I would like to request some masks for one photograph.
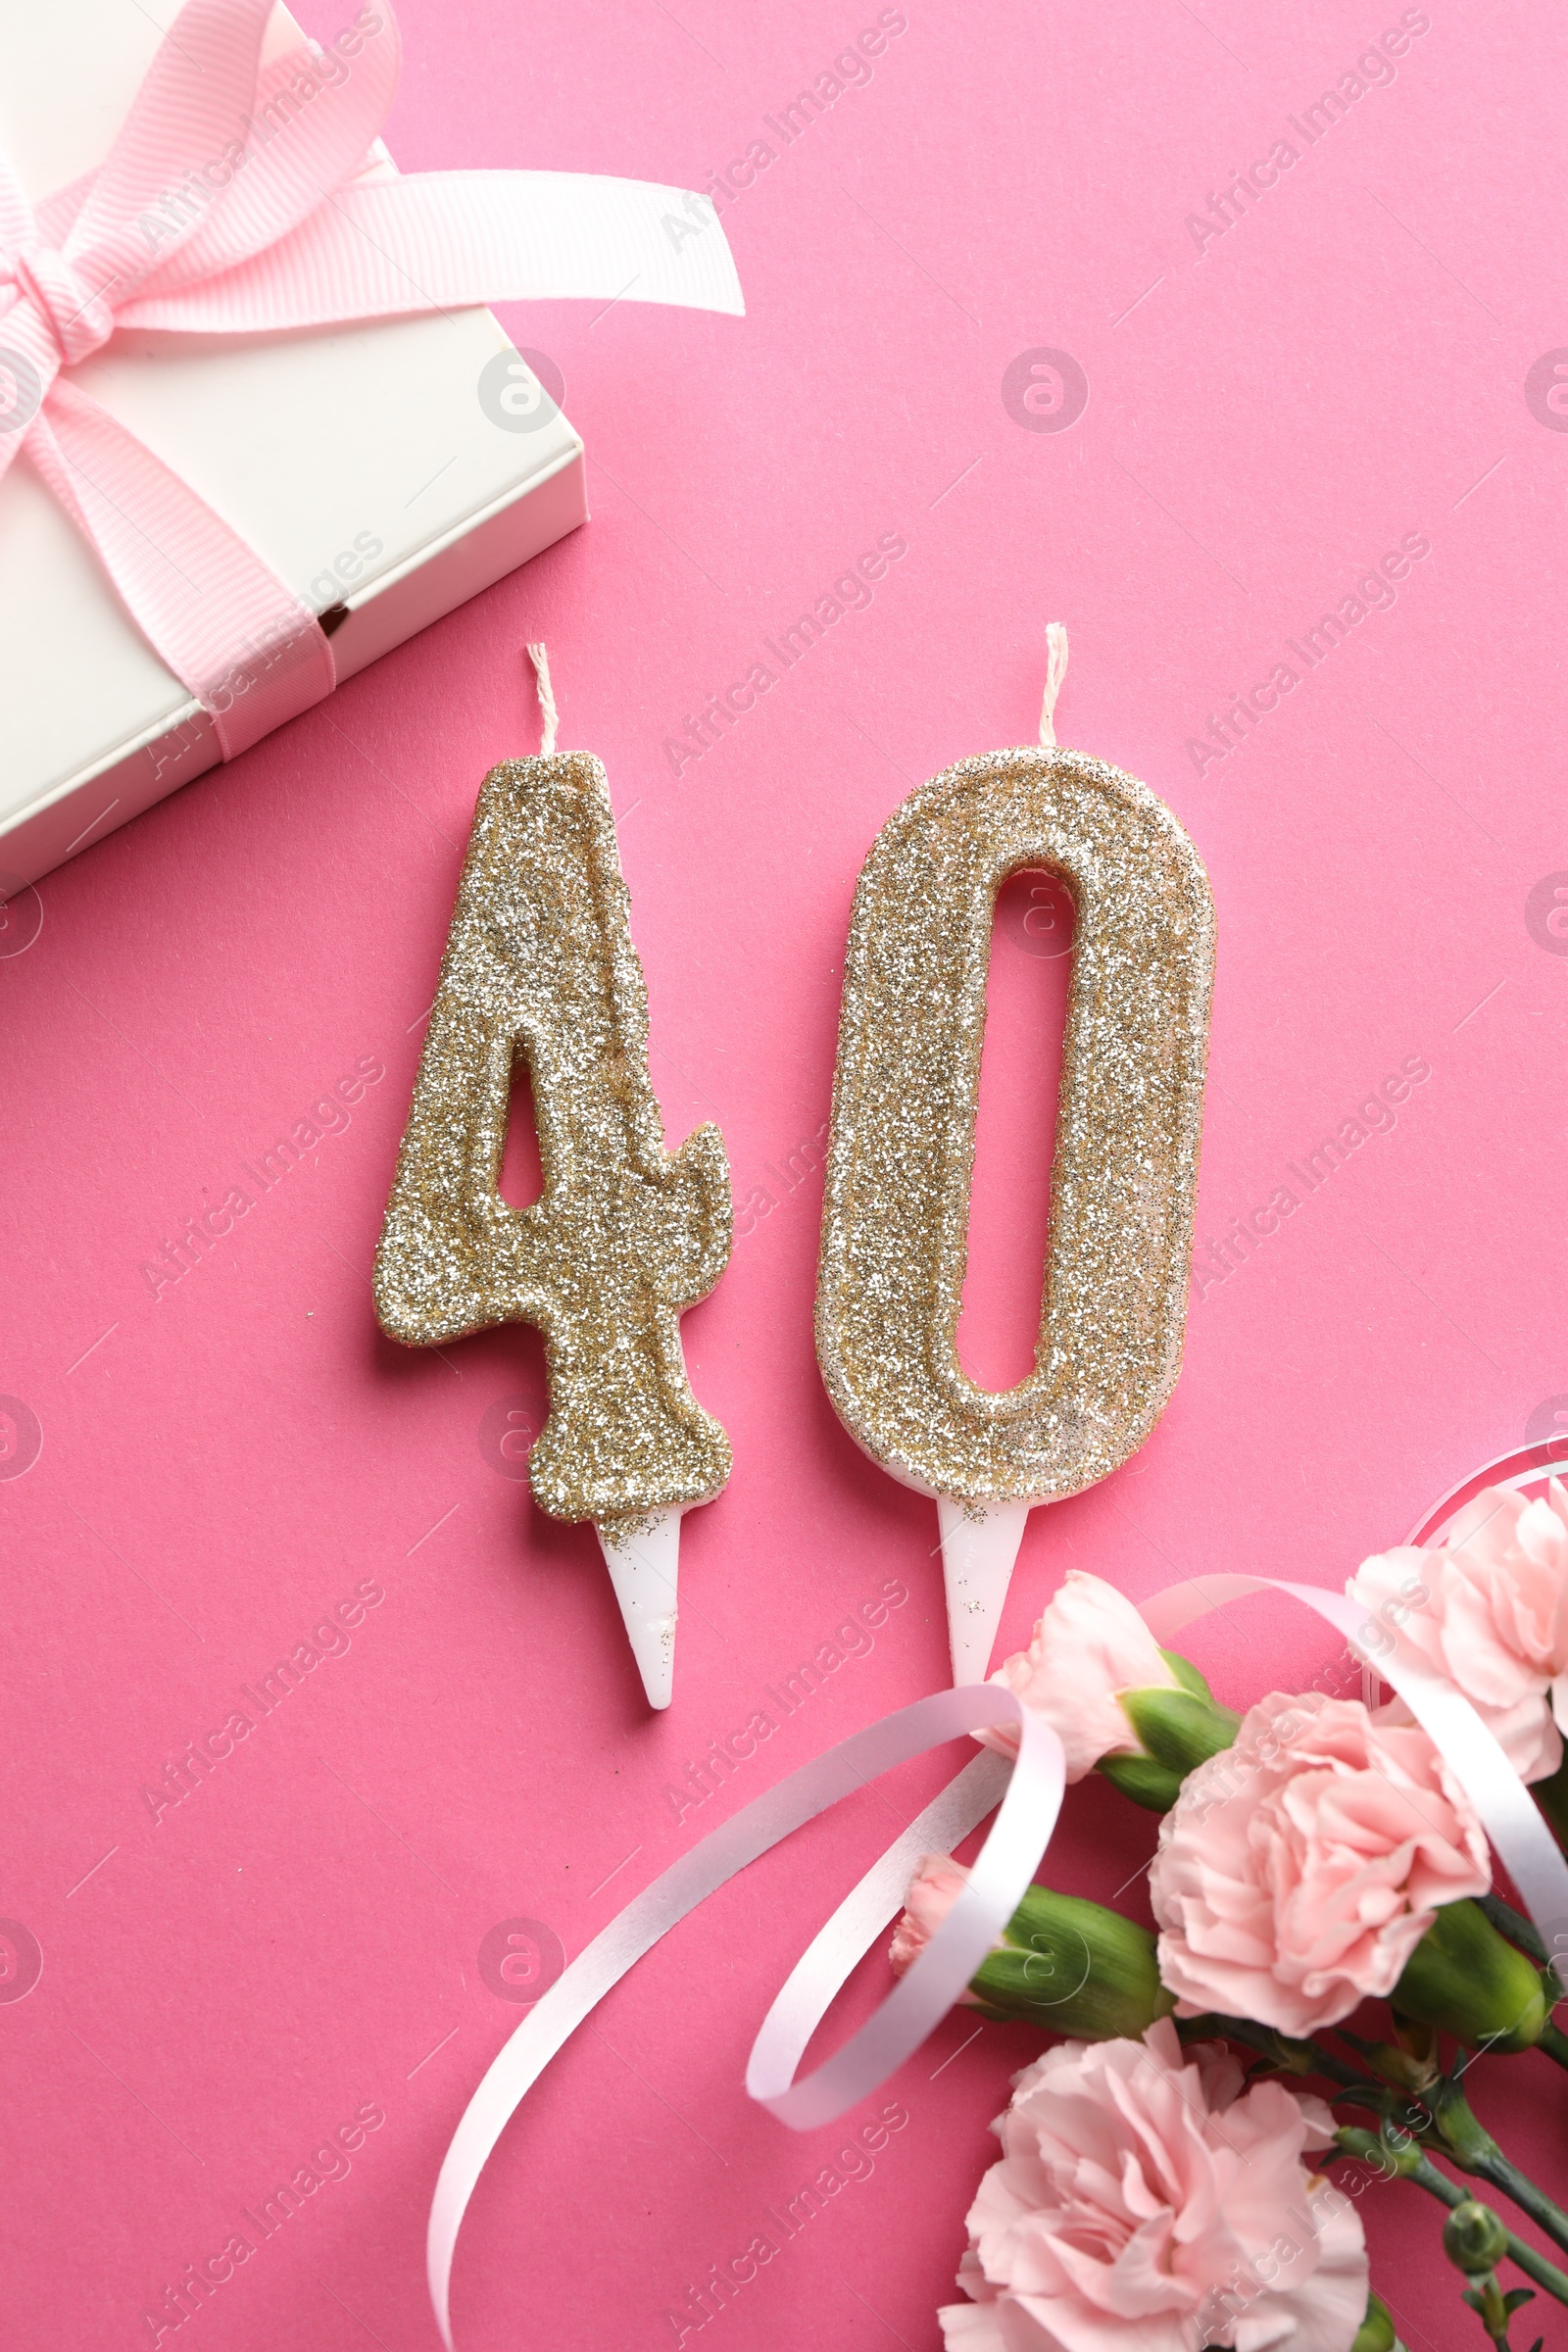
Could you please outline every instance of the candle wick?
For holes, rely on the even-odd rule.
[[[527,644],[525,649],[535,672],[543,727],[540,754],[545,757],[554,754],[557,744],[558,710],[552,685],[546,645],[541,642]]]
[[[1040,728],[1040,741],[1043,746],[1056,748],[1054,718],[1055,704],[1068,666],[1068,642],[1066,629],[1062,623],[1054,621],[1047,624],[1048,663]]]

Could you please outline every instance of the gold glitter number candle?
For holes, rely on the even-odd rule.
[[[858,879],[847,950],[816,1302],[818,1363],[833,1403],[855,1440],[898,1480],[938,1499],[955,1682],[983,1680],[1029,1508],[1081,1492],[1126,1461],[1156,1422],[1180,1371],[1214,951],[1211,898],[1200,858],[1170,811],[1141,782],[1105,763],[1055,744],[1052,713],[1066,661],[1065,632],[1053,623],[1041,745],[970,758],[914,792],[882,828]],[[966,1259],[986,987],[996,891],[1023,866],[1050,868],[1070,890],[1077,923],[1062,1064],[1044,1306],[1034,1373],[1006,1393],[986,1392],[962,1372],[955,1347]]]
[[[536,1325],[544,1335],[551,1411],[528,1463],[533,1495],[552,1516],[595,1523],[650,1704],[667,1707],[672,1690],[680,1515],[723,1487],[732,1461],[725,1432],[696,1401],[686,1376],[678,1317],[716,1284],[732,1247],[728,1166],[718,1129],[702,1125],[671,1154],[648,1073],[648,1013],[604,768],[588,754],[555,752],[555,710],[542,648],[531,647],[547,722],[542,755],[494,767],[481,791],[375,1266],[375,1309],[387,1335],[415,1346],[444,1343],[513,1319]],[[497,1190],[516,1059],[531,1075],[543,1180],[541,1199],[518,1211]]]

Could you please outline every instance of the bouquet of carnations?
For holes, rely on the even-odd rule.
[[[1514,2315],[1539,2292],[1568,2305],[1568,2275],[1508,2228],[1509,2204],[1568,2256],[1568,2213],[1512,2162],[1471,2110],[1468,2072],[1533,2050],[1568,2068],[1568,2038],[1551,2018],[1564,1993],[1532,1924],[1494,1891],[1489,1845],[1474,1807],[1401,1700],[1274,1691],[1242,1717],[1216,1702],[1198,1668],[1156,1642],[1133,1604],[1100,1578],[1072,1572],[1002,1677],[1061,1738],[1071,1783],[1096,1770],[1134,1802],[1162,1816],[1148,1886],[1158,1936],[1118,1911],[1034,1886],[963,1997],[983,2014],[1065,2036],[1021,2073],[995,2131],[1004,2151],[975,2194],[958,2282],[969,2299],[940,2313],[949,2352],[1394,2352],[1391,2312],[1373,2291],[1357,2196],[1373,2179],[1407,2182],[1443,2207],[1442,2246],[1490,2342],[1507,2348]],[[1568,1723],[1568,1496],[1555,1479],[1542,1500],[1486,1490],[1432,1551],[1403,1547],[1367,1560],[1346,1589],[1372,1618],[1394,1626],[1471,1701],[1568,1847],[1568,1780],[1557,1709]],[[927,1856],[912,1882],[890,1954],[901,1974],[940,1924],[966,1880],[953,1860]]]

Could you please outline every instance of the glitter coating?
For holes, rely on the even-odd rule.
[[[846,959],[816,1302],[817,1358],[834,1407],[861,1446],[906,1485],[972,1504],[1055,1499],[1082,1491],[1128,1459],[1157,1420],[1179,1373],[1190,1261],[1213,958],[1213,907],[1202,861],[1170,811],[1137,779],[1076,751],[1033,747],[968,759],[910,795],[880,832],[858,881]],[[1011,871],[1038,864],[1061,876],[1076,905],[1075,946],[1051,1189],[1051,1242],[1035,1372],[1009,1392],[986,1392],[963,1374],[955,1346],[965,1269],[985,997],[996,891]]]
[[[535,1324],[544,1336],[552,1409],[530,1458],[530,1483],[541,1507],[563,1520],[594,1519],[612,1537],[628,1535],[656,1509],[710,1499],[727,1481],[732,1456],[724,1431],[694,1398],[684,1367],[678,1316],[713,1288],[728,1259],[733,1226],[727,1162],[719,1130],[704,1124],[670,1154],[648,1072],[648,1011],[644,974],[632,944],[606,775],[598,760],[577,751],[505,763],[491,770],[481,791],[374,1269],[376,1314],[389,1337],[417,1346],[452,1340],[512,1319]],[[529,1064],[544,1183],[540,1200],[517,1211],[497,1192],[515,1055]]]

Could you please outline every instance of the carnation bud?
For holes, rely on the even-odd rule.
[[[1369,2294],[1366,2314],[1350,2348],[1350,2352],[1394,2352],[1396,2341],[1393,2320],[1387,2306],[1374,2294]]]
[[[1451,2263],[1469,2278],[1492,2274],[1507,2252],[1508,2234],[1501,2218],[1489,2206],[1469,2198],[1450,2210],[1443,2229],[1444,2247]]]
[[[1004,1943],[988,1955],[971,1982],[971,1999],[987,2014],[999,2019],[1026,2021],[1048,2031],[1090,2040],[1142,2037],[1150,2025],[1174,2009],[1174,1998],[1160,1983],[1153,1936],[1139,1925],[1092,1901],[1060,1894],[1038,1885],[1030,1886],[1004,1931]]]
[[[1390,1998],[1396,2010],[1449,2033],[1465,2045],[1511,2053],[1534,2047],[1551,2018],[1540,1970],[1495,1930],[1475,1902],[1467,1899],[1444,1905],[1408,1962]]]

